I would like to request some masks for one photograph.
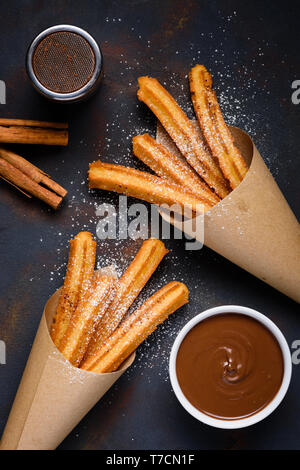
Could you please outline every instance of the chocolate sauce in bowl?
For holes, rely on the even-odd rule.
[[[224,419],[236,419],[245,418],[258,412],[270,403],[277,393],[282,383],[284,367],[281,349],[275,337],[263,324],[248,315],[226,313],[207,318],[191,329],[182,342],[178,351],[176,365],[177,378],[182,391],[191,404],[202,412],[215,418]]]

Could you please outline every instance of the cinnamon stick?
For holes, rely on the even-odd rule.
[[[28,176],[34,181],[42,184],[62,197],[66,196],[67,192],[65,189],[52,180],[41,170],[22,157],[0,146],[0,157],[2,158],[12,165],[20,170]]]
[[[26,195],[33,195],[46,203],[56,210],[59,207],[63,198],[68,193],[65,189],[49,178],[46,174],[22,157],[4,148],[0,147],[0,177],[10,183]]]
[[[0,143],[13,143],[32,144],[53,145],[66,146],[68,143],[68,123],[57,123],[38,121],[11,119],[0,119]]]

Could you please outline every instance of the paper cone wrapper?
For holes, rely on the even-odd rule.
[[[60,289],[47,302],[27,364],[0,444],[0,450],[52,450],[56,448],[114,383],[134,361],[134,354],[123,364],[121,369],[114,373],[98,374],[86,371],[73,367],[61,354],[52,342],[49,331],[58,302]]]
[[[300,227],[296,218],[248,134],[237,128],[231,127],[231,131],[237,145],[249,166],[249,170],[241,184],[225,198],[204,215],[204,234],[199,234],[199,241],[234,263],[296,301],[300,303]],[[182,157],[177,148],[162,127],[158,124],[156,140],[178,155]],[[160,212],[163,218],[181,230],[181,225],[167,214]],[[192,236],[191,232],[185,228],[185,234]],[[200,130],[197,125],[200,137]]]

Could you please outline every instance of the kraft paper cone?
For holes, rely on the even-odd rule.
[[[0,444],[0,450],[54,450],[133,362],[135,355],[131,355],[123,365],[121,369],[113,373],[99,374],[85,371],[74,367],[65,359],[52,342],[49,332],[59,299],[60,288],[47,302],[27,364]]]
[[[249,166],[247,174],[241,184],[225,198],[204,215],[204,240],[203,234],[199,234],[199,241],[247,271],[296,301],[300,303],[300,227],[297,220],[251,139],[245,132],[237,128],[231,127],[231,131],[236,143]],[[179,151],[160,124],[157,128],[157,141],[164,145],[177,155],[182,157]],[[181,225],[167,214],[160,212],[163,218],[181,230]],[[185,228],[185,234],[193,236],[191,232]],[[201,133],[197,123],[196,124],[200,138]]]

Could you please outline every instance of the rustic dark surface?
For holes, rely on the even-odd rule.
[[[15,147],[23,155],[39,166],[70,191],[68,201],[56,214],[37,201],[28,200],[4,183],[0,182],[0,251],[1,255],[0,288],[0,338],[7,344],[7,365],[0,365],[0,433],[4,427],[46,300],[61,283],[68,251],[68,239],[82,228],[96,232],[95,202],[118,201],[114,195],[102,193],[89,195],[85,182],[88,163],[100,155],[105,160],[139,166],[130,152],[130,139],[125,139],[144,129],[154,133],[155,120],[147,108],[136,100],[136,80],[139,75],[149,74],[163,81],[191,116],[186,75],[192,63],[204,63],[212,71],[218,92],[222,90],[223,106],[227,120],[250,132],[298,219],[300,214],[299,201],[300,144],[299,123],[300,106],[291,103],[291,83],[300,77],[299,50],[299,10],[294,2],[260,2],[175,0],[97,1],[11,1],[1,8],[0,29],[1,46],[0,77],[7,84],[7,105],[0,105],[0,117],[51,120],[68,120],[70,125],[70,144],[66,149],[49,148]],[[191,291],[191,303],[179,312],[140,349],[135,366],[125,374],[61,445],[60,449],[299,449],[300,421],[300,381],[298,367],[294,366],[292,382],[285,400],[273,415],[254,427],[235,431],[217,430],[198,423],[181,408],[172,392],[167,372],[169,352],[175,335],[188,320],[204,309],[223,304],[239,304],[253,307],[266,314],[281,328],[290,345],[300,337],[299,305],[205,248],[197,253],[184,251],[183,241],[171,240],[166,243],[171,252],[151,282],[150,290],[159,285],[159,278],[185,280]],[[87,29],[100,43],[104,55],[105,73],[99,93],[89,102],[70,107],[49,104],[33,90],[26,76],[24,59],[27,47],[35,35],[45,28],[60,23],[70,23]],[[102,265],[123,253],[119,268],[127,264],[138,247],[134,241],[120,242],[117,246],[111,241],[100,244],[98,260]]]

